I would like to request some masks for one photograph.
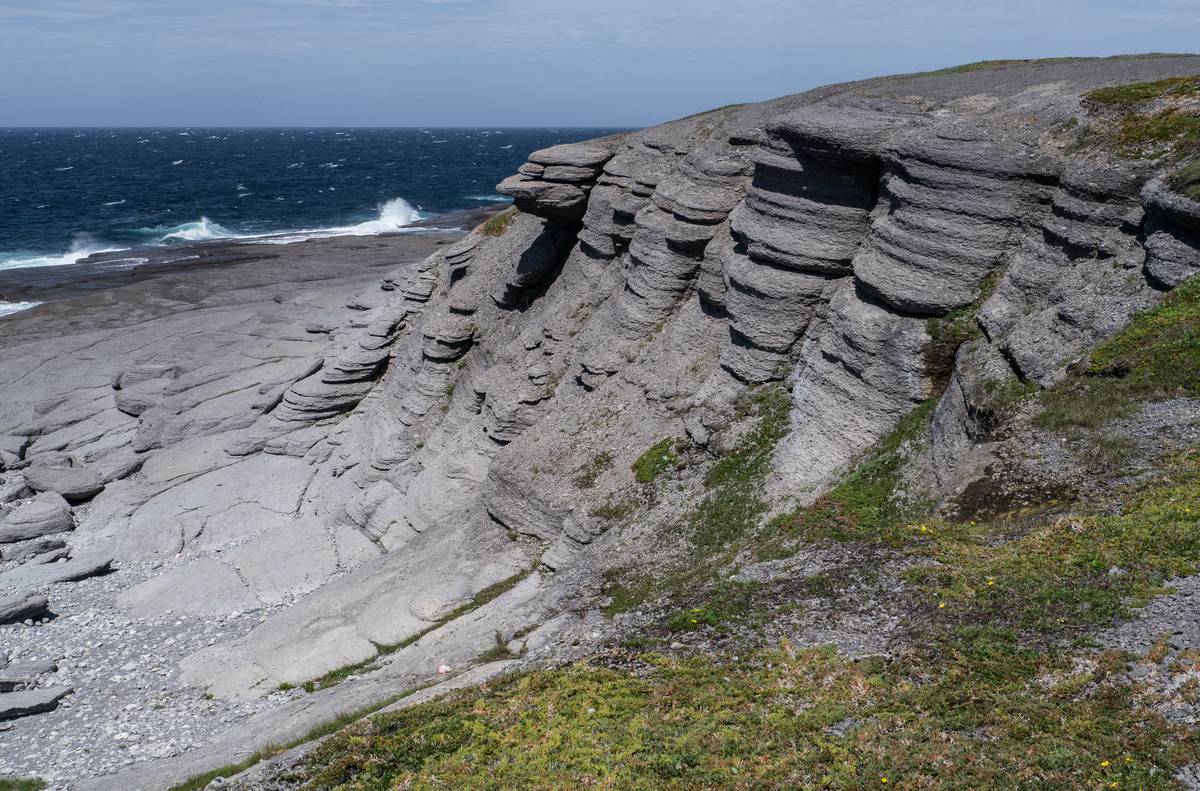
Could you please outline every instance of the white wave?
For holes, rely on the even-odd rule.
[[[183,164],[185,160],[181,159],[180,160],[176,160],[172,161],[172,166],[177,166]]]
[[[63,167],[55,168],[55,171],[60,172],[64,172],[69,171],[74,169],[74,166],[66,166],[68,167]]]
[[[353,225],[314,229],[306,229],[261,237],[250,241],[260,244],[289,244],[313,239],[340,236],[367,236],[393,232],[404,232],[413,223],[423,218],[422,212],[402,198],[394,198],[381,205],[377,218]]]
[[[467,196],[466,199],[469,200],[485,202],[507,202],[512,201],[510,197],[497,194],[490,195],[477,195]]]
[[[39,302],[10,302],[0,301],[0,317],[6,316],[32,308],[43,303]]]
[[[126,203],[125,198],[120,200],[107,202],[102,204],[105,207],[122,205]]]
[[[54,256],[23,256],[7,258],[0,258],[0,270],[28,268],[61,266],[74,264],[96,253],[113,252],[126,248],[112,247],[102,247],[89,237],[79,235],[73,243],[70,250],[60,255]]]
[[[157,228],[152,231],[160,233],[156,240],[160,242],[181,241],[208,241],[222,239],[247,238],[232,232],[203,215],[199,221],[186,223],[168,229]]]

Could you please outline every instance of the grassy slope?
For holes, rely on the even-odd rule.
[[[882,543],[928,561],[907,574],[924,632],[920,648],[891,662],[850,662],[825,649],[796,650],[787,645],[743,655],[677,659],[635,651],[610,670],[600,661],[507,679],[489,689],[467,690],[441,701],[356,724],[322,746],[311,758],[307,787],[317,789],[456,788],[949,788],[1172,788],[1174,767],[1200,754],[1200,739],[1154,714],[1143,691],[1119,674],[1133,657],[1087,649],[1085,635],[1159,591],[1164,579],[1200,569],[1200,453],[1179,455],[1150,485],[1127,493],[1121,513],[1049,518],[1014,536],[1010,524],[956,524],[920,519],[919,506],[901,506],[891,499],[903,448],[928,420],[929,406],[919,409],[854,472],[818,504],[775,521],[757,533],[711,504],[698,510],[696,526],[779,557],[815,541]],[[1043,423],[1058,430],[1088,424],[1100,402],[1109,417],[1125,414],[1140,400],[1200,393],[1200,284],[1199,279],[1186,285],[1094,354],[1090,369],[1043,395]],[[759,465],[777,436],[770,394],[762,396],[759,429],[712,475],[714,488],[759,514],[762,503],[753,493]],[[737,614],[720,587],[708,602],[680,614],[682,628],[707,628]]]

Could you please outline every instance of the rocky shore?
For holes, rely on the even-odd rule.
[[[77,526],[98,518],[95,496],[132,487],[131,477],[154,476],[153,489],[166,492],[205,471],[200,438],[252,420],[286,385],[317,365],[332,332],[368,311],[380,277],[402,273],[463,234],[454,228],[486,219],[487,214],[466,214],[436,221],[428,231],[379,237],[321,239],[281,246],[208,242],[149,252],[165,259],[130,269],[101,256],[75,267],[0,272],[3,293],[46,304],[0,321],[5,370],[0,493],[0,775],[39,775],[59,785],[196,748],[248,716],[295,696],[282,692],[254,701],[221,701],[181,682],[178,662],[202,648],[242,636],[298,595],[285,587],[264,597],[241,597],[225,605],[187,600],[186,593],[148,619],[121,607],[120,594],[185,563],[179,555],[138,562],[79,544]],[[156,452],[133,451],[139,419],[164,394],[144,387],[150,372],[169,371],[175,386],[163,415],[180,428],[152,441]],[[231,493],[223,508],[263,514],[294,507],[300,485],[280,480],[277,489],[264,493],[264,481],[247,479],[242,493]],[[144,467],[145,460],[186,439],[167,468]],[[267,478],[290,475],[287,465],[259,470]],[[232,519],[230,541],[236,544],[239,522]],[[284,561],[273,553],[264,562]]]

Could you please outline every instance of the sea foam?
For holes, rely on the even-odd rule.
[[[9,315],[33,308],[42,303],[40,302],[8,302],[0,301],[0,317]]]

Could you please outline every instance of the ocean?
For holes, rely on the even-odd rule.
[[[0,129],[0,269],[70,265],[93,253],[208,240],[270,236],[282,243],[320,236],[398,232],[416,219],[508,200],[494,192],[495,184],[515,171],[533,149],[605,135],[619,130],[568,128],[532,129]]]

